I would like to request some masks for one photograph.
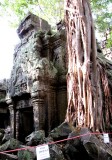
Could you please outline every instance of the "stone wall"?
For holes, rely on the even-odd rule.
[[[15,48],[13,59],[13,67],[10,80],[8,82],[6,103],[7,102],[10,115],[10,123],[12,136],[18,139],[22,139],[20,135],[28,136],[24,134],[30,134],[31,130],[35,130],[44,129],[46,132],[46,134],[55,127],[64,121],[66,110],[67,105],[66,76],[66,42],[64,29],[60,30],[55,33],[52,32],[49,24],[44,20],[36,16],[29,12],[28,14],[21,22],[17,30],[18,35],[20,39],[20,42]],[[26,126],[30,126],[30,128],[24,126],[24,131],[20,130],[27,122]],[[26,120],[28,115],[31,117],[29,122]],[[32,123],[31,127],[30,120]]]
[[[9,117],[8,106],[5,100],[6,96],[7,86],[5,78],[4,80],[1,80],[0,83],[0,128],[4,128],[8,126],[9,124]]]

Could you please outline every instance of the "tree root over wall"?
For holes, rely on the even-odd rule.
[[[76,127],[86,127],[90,128],[94,131],[110,131],[112,113],[111,108],[112,101],[111,94],[111,87],[109,83],[109,79],[108,74],[106,71],[111,64],[103,64],[101,57],[97,57],[97,50],[95,36],[94,32],[94,28],[89,1],[87,0],[65,0],[65,17],[67,33],[67,38],[68,60],[68,73],[67,77],[68,99],[68,105],[66,117],[66,121],[75,126]]]

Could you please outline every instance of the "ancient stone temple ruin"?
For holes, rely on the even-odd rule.
[[[36,131],[41,129],[45,130],[46,134],[55,127],[64,121],[67,104],[66,79],[66,57],[65,50],[66,52],[65,41],[65,37],[64,30],[59,27],[58,31],[53,33],[49,24],[44,20],[30,13],[22,20],[17,30],[18,35],[20,39],[20,42],[15,48],[13,59],[13,68],[11,73],[11,77],[6,84],[7,87],[5,89],[1,87],[0,90],[0,96],[4,99],[0,101],[0,113],[2,116],[2,125],[0,119],[0,128],[7,126],[4,125],[10,125],[12,137],[19,139],[24,141],[24,138],[33,131]]]
[[[6,82],[5,81],[1,81],[0,84],[0,128],[4,128],[8,126],[9,117],[9,113],[8,106],[5,99],[6,95],[6,90],[7,86],[6,88]]]

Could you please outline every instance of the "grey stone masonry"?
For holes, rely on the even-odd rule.
[[[67,70],[66,67],[66,42],[65,33],[64,29],[60,29],[58,32],[53,33],[49,24],[44,20],[33,14],[29,12],[25,18],[21,22],[17,30],[18,35],[20,39],[20,43],[15,47],[13,58],[13,67],[11,72],[11,76],[8,82],[7,92],[7,96],[10,99],[11,103],[9,103],[8,98],[6,102],[8,106],[10,123],[11,131],[12,136],[18,139],[22,139],[33,131],[36,131],[41,129],[45,130],[46,134],[50,131],[55,127],[64,121],[66,110],[67,105],[66,96],[67,98],[66,75]]]

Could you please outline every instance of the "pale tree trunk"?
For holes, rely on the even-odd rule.
[[[110,93],[108,83],[105,72],[102,71],[101,66],[101,65],[97,63],[97,58],[96,60],[97,54],[96,43],[94,31],[94,27],[91,12],[90,5],[88,0],[65,0],[65,18],[67,34],[67,41],[68,63],[67,85],[68,95],[68,105],[66,117],[66,121],[67,121],[71,124],[77,127],[88,127],[94,130],[105,130],[105,121],[106,121],[110,121],[107,114],[107,120],[103,119],[103,107],[104,99],[103,101],[104,96],[106,96],[107,106],[106,110],[110,109],[109,108],[109,105],[111,101],[112,100],[108,99]],[[103,88],[103,91],[105,87],[104,95],[103,96],[102,90]],[[109,113],[107,112],[105,111],[105,113]],[[106,87],[105,85],[106,82]]]

